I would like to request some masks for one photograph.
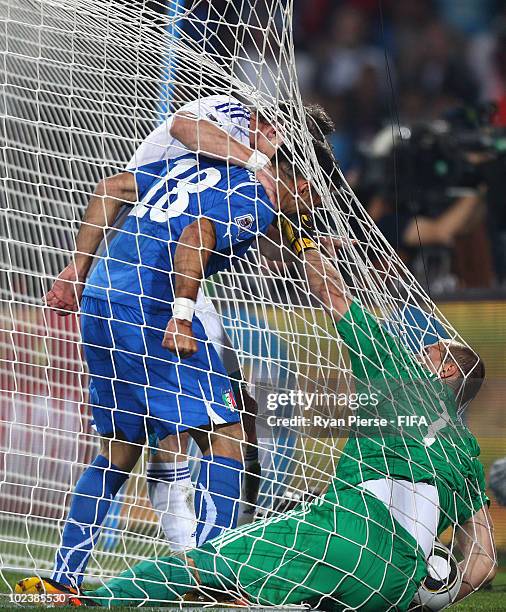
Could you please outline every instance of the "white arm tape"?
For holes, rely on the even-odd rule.
[[[262,169],[270,163],[270,159],[264,154],[256,150],[251,154],[251,155],[245,165],[245,168],[251,171],[256,172]]]
[[[173,305],[173,311],[172,315],[174,319],[192,321],[195,310],[195,301],[185,298],[175,298]]]

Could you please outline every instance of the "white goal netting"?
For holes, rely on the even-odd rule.
[[[69,259],[86,205],[98,182],[121,171],[143,140],[170,113],[186,103],[213,95],[233,96],[258,109],[267,120],[283,125],[284,142],[324,203],[316,216],[316,245],[329,236],[345,242],[337,254],[340,272],[354,297],[379,320],[380,335],[389,336],[391,349],[392,366],[376,367],[377,391],[392,400],[395,419],[426,401],[417,370],[411,368],[408,355],[441,338],[460,339],[383,238],[343,178],[337,194],[318,164],[298,88],[292,36],[292,0],[169,1],[166,12],[156,10],[155,3],[105,0],[0,0],[1,94],[0,295],[0,592],[11,592],[13,579],[29,574],[45,574],[51,569],[75,482],[98,451],[99,436],[91,424],[87,366],[82,354],[78,315],[61,316],[43,307],[42,297]],[[308,272],[294,263],[284,245],[277,264],[254,246],[233,269],[210,277],[204,290],[218,311],[251,392],[255,394],[261,415],[268,415],[263,387],[269,392],[295,390],[327,397],[309,411],[322,418],[309,424],[294,420],[281,427],[258,426],[258,444],[263,469],[255,517],[278,516],[305,496],[311,500],[327,491],[342,458],[350,458],[351,446],[344,447],[349,428],[328,421],[356,411],[348,399],[365,381],[357,377],[357,362],[366,370],[378,355],[378,348],[366,349],[362,338],[358,353],[349,352],[324,308],[324,299],[308,285]],[[145,452],[109,512],[108,523],[90,557],[86,576],[91,585],[148,556],[167,554],[171,550],[147,497]],[[374,441],[380,455],[387,446],[398,446],[397,461],[405,461],[417,444],[425,454],[428,440],[447,425],[453,431],[448,443],[427,460],[429,473],[423,480],[452,495],[453,502],[440,509],[438,529],[453,546],[460,529],[449,532],[469,509],[477,510],[478,485],[468,480],[457,481],[453,492],[440,473],[438,460],[467,475],[474,460],[463,429],[446,421],[437,396],[430,405],[444,421],[438,425],[397,423],[387,433],[366,428],[364,435]],[[393,367],[407,388],[398,408],[388,380]],[[380,469],[356,446],[356,472]],[[475,532],[468,528],[466,553],[483,546]],[[419,448],[413,457],[409,472],[418,480]],[[329,394],[349,397],[341,406],[328,399]],[[283,418],[296,416],[297,406],[283,410]],[[380,580],[371,590],[380,594],[385,582]],[[375,331],[369,328],[368,342],[374,347]],[[334,594],[321,592],[341,602],[338,588]],[[414,523],[425,524],[427,516],[417,516]],[[384,477],[394,476],[387,461]],[[351,482],[351,489],[359,490],[360,481]],[[394,607],[401,596],[384,605]]]

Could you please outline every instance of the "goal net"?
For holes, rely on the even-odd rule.
[[[208,278],[204,292],[219,314],[245,380],[258,403],[258,447],[263,467],[253,526],[280,519],[295,506],[301,525],[308,525],[304,513],[324,498],[341,512],[340,492],[344,486],[360,495],[379,497],[400,531],[396,538],[415,553],[417,531],[433,520],[431,538],[441,535],[451,549],[459,537],[486,554],[474,530],[458,527],[483,504],[473,449],[464,426],[450,419],[442,398],[430,393],[411,357],[442,338],[462,342],[374,225],[342,175],[339,190],[319,166],[297,82],[292,33],[292,0],[169,1],[166,12],[156,10],[155,2],[99,0],[0,0],[2,159],[0,293],[0,592],[12,593],[13,581],[28,574],[47,575],[51,570],[75,483],[99,449],[99,437],[92,423],[88,368],[82,353],[78,314],[63,316],[44,307],[41,299],[75,250],[75,236],[91,194],[99,181],[124,170],[139,145],[169,114],[189,102],[217,94],[244,101],[282,129],[286,147],[293,152],[293,162],[309,179],[323,203],[315,214],[317,243],[331,266],[337,266],[358,305],[372,314],[365,330],[352,321],[346,334],[339,334],[321,295],[308,286],[308,269],[295,261],[286,245],[279,246],[280,258],[275,262],[254,245],[232,269]],[[147,496],[145,452],[113,505],[86,569],[86,583],[94,586],[147,557],[169,555],[171,550]],[[322,564],[340,574],[331,592],[313,590],[313,603],[327,597],[345,606],[348,580],[368,581],[363,565],[370,561],[378,542],[358,538],[355,568],[330,555],[340,522],[333,530],[328,527],[320,558],[312,558],[315,570]],[[396,566],[398,554],[381,560],[386,572],[371,579],[363,599],[394,607],[407,595],[388,584],[389,570],[400,572],[411,586],[420,570]],[[422,495],[425,501],[406,522],[395,505],[392,481],[429,484],[440,496]],[[350,415],[372,419],[383,415],[369,405],[357,406],[357,396],[374,391],[390,418],[384,429],[370,422],[360,429]],[[303,554],[296,537],[279,556]],[[303,393],[303,401],[280,402],[280,394]],[[363,482],[381,480],[388,489],[378,492],[372,484],[365,494]],[[303,603],[287,596],[279,601],[256,600],[264,604]],[[339,239],[342,248],[332,250],[327,238]],[[438,438],[445,427],[451,432],[442,444]],[[97,260],[108,257],[105,246]],[[391,452],[391,460],[378,460]]]

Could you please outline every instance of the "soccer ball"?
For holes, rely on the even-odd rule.
[[[410,610],[428,610],[436,612],[445,608],[453,602],[459,591],[462,583],[462,575],[456,559],[448,548],[437,541],[434,545],[432,553],[427,561],[428,574],[420,586],[410,607]]]

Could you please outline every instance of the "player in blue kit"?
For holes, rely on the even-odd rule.
[[[150,133],[138,147],[123,172],[103,179],[98,185],[86,213],[85,226],[81,227],[74,257],[59,275],[47,297],[47,303],[63,316],[77,310],[86,272],[89,267],[86,253],[105,253],[107,245],[99,246],[105,236],[108,243],[122,225],[131,209],[131,204],[119,205],[124,200],[131,200],[136,194],[135,170],[143,166],[197,152],[255,172],[255,176],[265,189],[272,202],[276,202],[276,184],[272,175],[270,159],[282,141],[281,124],[269,122],[259,110],[248,106],[232,96],[215,95],[195,100],[184,105]],[[188,456],[189,432],[166,436],[161,443],[153,432],[149,438],[150,454],[146,467],[150,502],[157,513],[166,538],[173,551],[197,547],[194,502],[194,488],[190,475]],[[196,301],[196,314],[225,367],[231,380],[248,445],[244,452],[244,473],[238,523],[252,520],[258,491],[260,467],[256,442],[255,418],[256,404],[246,392],[239,363],[219,316],[211,300],[206,299],[201,288]],[[312,137],[318,140],[333,129],[332,121],[320,106],[304,106],[307,125]],[[301,258],[299,232],[287,218],[282,218],[283,233],[297,256]],[[104,526],[115,528],[122,499],[121,490]],[[119,531],[112,531],[104,543],[106,549],[118,542]],[[299,216],[296,212],[294,224],[299,226]],[[271,226],[271,235],[279,232]],[[309,247],[304,239],[305,251]],[[102,205],[102,196],[107,206]]]
[[[257,238],[265,234],[276,217],[276,210],[253,174],[244,169],[187,154],[177,159],[150,164],[135,171],[135,189],[121,192],[121,199],[137,202],[126,221],[86,283],[81,306],[83,344],[91,376],[90,396],[96,427],[103,438],[101,452],[82,475],[76,488],[51,581],[78,586],[111,502],[141,454],[148,425],[162,438],[188,429],[203,452],[196,498],[197,515],[207,517],[199,526],[201,542],[219,534],[223,528],[235,526],[242,468],[241,443],[243,434],[228,377],[199,320],[193,317],[194,304],[202,278],[229,267],[234,257],[244,254]],[[317,199],[306,179],[292,168],[286,154],[280,156],[274,173],[279,180],[279,210],[289,216]],[[81,271],[84,279],[93,259],[84,244],[87,232],[97,232],[88,213],[77,240]],[[317,154],[325,171],[334,163],[327,145],[315,143]],[[108,193],[101,204],[106,209],[109,197],[115,204],[120,195]],[[299,204],[294,201],[293,192],[299,194]]]
[[[194,304],[190,303],[194,287],[198,290],[201,278],[228,267],[232,256],[241,255],[248,249],[257,234],[264,234],[273,221],[275,212],[272,204],[249,172],[223,166],[190,154],[167,163],[147,165],[136,172],[139,203],[132,210],[120,233],[109,247],[109,256],[99,263],[87,282],[81,307],[83,340],[92,376],[92,398],[99,407],[94,410],[98,432],[136,442],[145,440],[147,423],[161,439],[180,431],[213,423],[217,425],[233,424],[239,421],[229,380],[213,346],[209,344],[203,326],[197,317],[193,322]],[[111,388],[111,379],[120,375],[128,387]],[[109,355],[111,346],[125,356],[113,356],[117,362],[115,374]],[[118,330],[108,331],[110,315],[122,322]],[[100,340],[108,338],[106,356],[102,344],[94,339],[97,332]],[[182,339],[176,347],[173,332],[182,333]],[[127,310],[117,317],[114,303]]]

